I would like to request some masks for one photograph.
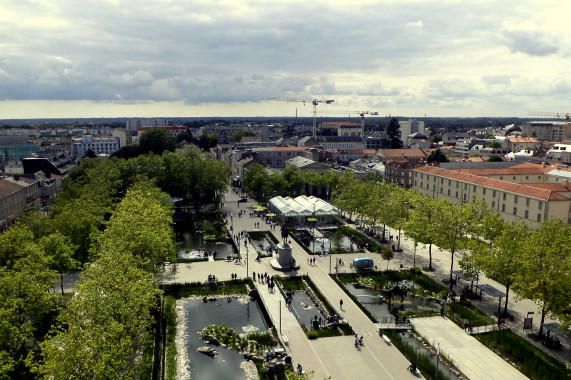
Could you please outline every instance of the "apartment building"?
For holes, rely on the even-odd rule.
[[[96,137],[90,135],[86,135],[81,137],[72,138],[72,142],[71,151],[73,156],[82,157],[90,150],[99,155],[110,155],[120,149],[120,138],[116,136]]]
[[[563,122],[535,121],[527,122],[522,125],[522,135],[529,137],[534,137],[541,141],[563,141],[563,135],[565,123]],[[569,132],[571,132],[571,128],[569,128],[567,138],[569,138]]]
[[[26,207],[41,197],[40,181],[23,177],[19,175],[15,175],[12,177],[8,177],[0,179],[0,231],[6,230],[18,216],[22,214]]]
[[[543,221],[551,217],[557,217],[569,222],[570,216],[571,199],[568,186],[560,184],[531,183],[532,175],[542,181],[545,177],[546,168],[539,165],[534,165],[544,169],[544,173],[527,174],[530,178],[528,183],[517,183],[488,176],[477,175],[467,170],[448,170],[433,166],[426,165],[413,169],[413,188],[423,194],[442,199],[455,203],[468,202],[477,199],[483,199],[487,205],[499,212],[501,217],[507,221],[516,221],[523,220],[531,226],[536,227]],[[514,178],[525,177],[524,173],[517,172],[509,178],[515,182]],[[506,170],[503,176],[507,176]],[[522,168],[515,168],[521,171]]]

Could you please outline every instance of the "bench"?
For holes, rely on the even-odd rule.
[[[282,335],[282,339],[284,344],[288,345],[288,339],[286,335]]]

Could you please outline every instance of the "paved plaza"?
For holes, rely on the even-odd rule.
[[[243,258],[240,264],[222,261],[179,264],[176,275],[165,273],[164,282],[189,282],[206,280],[210,273],[222,280],[229,280],[232,273],[237,273],[240,278],[251,276],[252,271],[274,275],[308,275],[328,300],[349,323],[358,335],[364,337],[365,345],[356,350],[352,336],[326,338],[308,340],[293,313],[287,309],[279,292],[270,293],[265,285],[256,284],[261,297],[280,336],[288,352],[292,357],[294,364],[301,363],[305,370],[314,370],[314,380],[330,376],[334,379],[358,378],[363,379],[396,379],[417,378],[407,371],[409,361],[391,344],[387,344],[378,334],[378,329],[332,280],[329,275],[334,270],[335,262],[340,256],[347,263],[354,258],[364,254],[349,254],[325,256],[317,256],[315,265],[307,265],[308,253],[294,241],[291,241],[294,257],[301,268],[297,271],[283,273],[273,270],[270,264],[271,258],[263,258],[261,262],[256,262],[255,247],[249,246],[247,263],[245,245],[239,244]],[[441,350],[469,379],[526,378],[502,359],[446,318],[435,317],[413,319],[413,327],[435,347],[439,342]],[[229,216],[228,223],[233,227],[233,232],[263,230],[270,230],[261,218],[248,216],[255,202],[237,203],[238,194],[227,193],[223,211]],[[389,265],[389,269],[398,269],[401,264],[408,266],[428,266],[428,248],[418,248],[413,258],[413,243],[403,238],[400,244],[405,253],[397,253]],[[528,300],[517,300],[512,293],[509,310],[517,318],[509,325],[514,330],[522,329],[519,325],[528,311],[537,311],[536,305]],[[438,280],[446,277],[450,267],[450,254],[434,248],[433,253],[433,266],[438,270],[428,274]],[[473,302],[491,316],[498,307],[497,299],[484,296],[482,300]],[[387,263],[376,254],[368,254],[379,268],[386,268]],[[502,286],[489,279],[481,278],[479,283],[487,283],[501,290]],[[246,210],[245,216],[237,217],[239,210]],[[344,300],[342,310],[339,305],[340,298]],[[276,237],[280,236],[279,231],[273,231]],[[254,226],[258,221],[260,228]]]

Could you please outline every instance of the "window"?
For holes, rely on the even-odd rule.
[[[503,180],[503,178],[504,177],[500,176],[500,180]]]
[[[516,180],[516,178],[517,177],[513,176],[513,180]]]
[[[448,189],[447,194],[449,197],[450,195],[450,189]]]
[[[516,194],[514,197],[514,203],[516,203],[517,205],[518,201],[518,197]]]
[[[537,217],[537,222],[541,222],[541,214],[538,214]]]
[[[459,186],[459,182],[456,182],[456,188],[460,187]]]
[[[493,197],[497,196],[496,195],[496,190],[493,190]]]
[[[455,196],[457,199],[458,197],[458,191],[456,191]]]
[[[492,209],[495,209],[495,201],[492,201]]]
[[[474,184],[473,188],[473,191],[476,192],[476,186]]]
[[[506,193],[503,193],[503,200],[506,200]]]
[[[502,204],[502,212],[505,212],[505,204]]]
[[[517,215],[517,207],[514,207],[513,210],[513,215]]]
[[[483,195],[487,194],[486,193],[486,188],[483,188]]]
[[[526,200],[526,206],[530,206],[530,200],[528,197]]]
[[[449,182],[448,180],[449,183],[448,184],[450,187],[451,183],[451,180],[449,178]]]
[[[525,210],[525,218],[528,219],[529,217],[529,211],[527,210]]]
[[[529,178],[529,176],[526,176],[525,179],[528,180]]]
[[[443,184],[443,178],[441,178],[441,184]]]
[[[541,210],[542,210],[543,206],[543,202],[540,201],[539,204],[538,209]]]

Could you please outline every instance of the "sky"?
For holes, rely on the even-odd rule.
[[[297,116],[312,116],[311,100],[335,100],[332,104],[319,103],[317,110],[320,116],[339,116],[360,111],[379,112],[379,115],[445,117],[527,117],[530,111],[571,112],[571,35],[568,22],[571,6],[569,0],[443,0],[439,1],[403,0],[328,0],[0,0],[0,118],[121,117]]]

